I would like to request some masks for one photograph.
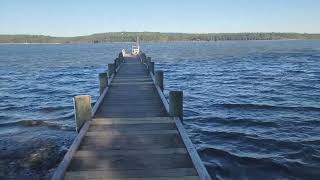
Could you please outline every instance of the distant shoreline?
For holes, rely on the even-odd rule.
[[[64,44],[73,43],[71,44],[80,43],[96,43],[131,42],[135,42],[137,37],[139,36],[142,42],[164,42],[187,41],[210,41],[234,41],[241,40],[245,41],[252,40],[299,40],[320,39],[320,34],[313,34],[291,33],[276,33],[272,32],[268,33],[204,33],[200,34],[190,33],[170,33],[148,32],[109,32],[107,33],[102,33],[89,35],[85,36],[65,37],[59,37],[39,35],[0,35],[0,43],[10,43],[29,44],[33,43],[44,44]]]
[[[202,43],[206,42],[210,43],[227,42],[239,42],[254,41],[259,42],[259,41],[263,42],[270,41],[295,41],[314,40],[320,40],[320,39],[274,39],[272,40],[230,40],[212,41],[142,41],[142,43],[172,43],[179,42],[184,43],[182,42],[188,43],[186,42]],[[0,45],[55,45],[80,44],[96,44],[115,43],[135,43],[133,42],[101,42],[97,43],[89,42],[79,42],[61,43],[37,43],[39,42],[31,43],[4,43],[0,42]]]
[[[63,43],[1,43],[0,41],[0,44],[4,44],[2,45],[7,44],[21,44],[22,46],[22,44],[26,45],[31,44],[65,44]]]

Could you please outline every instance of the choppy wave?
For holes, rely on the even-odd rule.
[[[285,149],[298,150],[302,148],[304,144],[317,145],[320,143],[320,139],[313,140],[295,139],[283,137],[284,138],[278,138],[262,137],[261,135],[244,133],[245,132],[219,131],[213,131],[201,130],[202,136],[207,136],[208,138],[213,137],[220,139],[227,140],[230,142],[233,141],[242,141],[248,144],[251,144],[257,147],[260,147],[270,149],[268,150],[275,149]]]
[[[17,121],[10,122],[4,123],[0,123],[0,127],[8,127],[17,126],[30,127],[41,126],[58,129],[65,130],[70,130],[74,131],[75,128],[67,125],[58,123],[54,120],[19,120]]]
[[[187,118],[187,120],[191,122],[195,121],[200,122],[203,124],[213,123],[217,124],[221,124],[227,126],[235,126],[246,127],[250,126],[267,127],[272,127],[276,128],[279,127],[279,124],[273,121],[269,121],[254,119],[246,118],[228,117],[223,118],[221,117],[209,117],[195,116],[197,117]]]
[[[214,173],[216,177],[221,177],[221,179],[232,179],[236,176],[242,176],[242,178],[257,179],[287,179],[288,177],[291,179],[299,179],[307,177],[310,179],[317,179],[320,175],[320,173],[315,166],[308,166],[302,162],[298,159],[294,160],[291,160],[274,155],[271,154],[263,157],[256,157],[255,155],[249,156],[245,156],[222,149],[216,148],[210,145],[211,146],[202,147],[199,151],[199,153],[208,158],[208,163],[209,168]],[[243,170],[238,170],[230,171],[227,169],[223,169],[226,167],[240,168]],[[242,174],[244,172],[251,171],[251,169],[255,169],[255,172],[247,173]],[[266,172],[269,175],[265,176]]]
[[[258,109],[275,110],[286,110],[303,111],[315,111],[320,112],[320,108],[316,107],[303,107],[285,106],[277,106],[273,105],[257,104],[239,104],[236,103],[232,104],[214,104],[211,106],[219,106],[227,108],[248,109]]]
[[[40,108],[40,111],[46,112],[50,112],[48,113],[53,112],[65,110],[68,110],[73,108],[73,106],[44,106]]]

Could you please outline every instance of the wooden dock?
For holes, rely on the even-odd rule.
[[[101,95],[91,110],[91,100],[89,96],[81,96],[75,97],[75,110],[77,125],[77,129],[79,133],[63,160],[59,165],[52,178],[53,180],[60,179],[124,179],[133,180],[137,179],[154,180],[175,179],[179,180],[210,179],[210,177],[186,133],[178,113],[182,113],[182,109],[177,102],[168,103],[163,93],[163,77],[161,77],[162,72],[157,72],[160,76],[154,77],[154,63],[142,53],[131,55],[120,53],[114,64],[109,66],[108,77],[101,75],[100,84],[100,89]],[[171,101],[176,100],[174,95]]]

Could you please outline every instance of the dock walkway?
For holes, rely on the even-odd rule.
[[[150,75],[148,70],[145,65],[141,63],[137,56],[133,57],[126,58],[125,63],[121,64],[121,67],[112,81],[111,86],[108,92],[95,117],[99,118],[112,117],[164,117],[169,116],[164,107],[159,96],[156,88]]]
[[[145,64],[141,63],[141,57],[138,55],[132,56],[132,55],[123,59],[112,79],[99,101],[98,105],[92,114],[92,120],[84,124],[78,136],[70,149],[57,169],[52,179],[126,179],[130,180],[141,179],[159,180],[166,179],[188,180],[201,179],[210,179],[204,167],[199,160],[198,154],[190,144],[191,142],[181,128],[183,127],[180,121],[177,123],[176,117],[170,117],[168,108],[163,101],[164,95],[159,93],[159,89],[154,83],[154,78]]]

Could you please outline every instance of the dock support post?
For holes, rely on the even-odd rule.
[[[91,96],[87,95],[78,95],[80,96],[75,96],[73,100],[74,102],[74,110],[76,126],[76,131],[79,132],[84,123],[92,118],[91,113],[92,109],[91,108]]]
[[[117,57],[114,61],[115,68],[119,67],[118,66],[118,59]]]
[[[164,89],[164,84],[163,83],[164,75],[163,71],[159,70],[158,69],[155,73],[155,84],[158,85],[162,92]]]
[[[108,85],[108,73],[100,73],[99,76],[99,85],[100,95],[102,94],[104,90]]]
[[[141,56],[141,62],[144,63],[146,62],[146,57],[145,53],[141,53],[140,58]]]
[[[111,78],[111,77],[114,73],[115,68],[114,64],[108,64],[108,77]]]
[[[154,62],[149,62],[149,70],[153,75],[154,73]]]
[[[117,65],[117,67],[119,67],[121,63],[120,60],[120,58],[118,58],[116,59]]]
[[[120,52],[118,57],[120,60],[120,62],[123,61],[123,54],[124,53]]]
[[[120,63],[120,64],[124,62],[124,55],[123,51],[121,53],[120,51],[118,58],[119,56],[120,61],[119,59]]]
[[[151,57],[147,57],[145,61],[146,65],[149,67],[149,65],[151,61]]]
[[[183,91],[170,91],[169,96],[169,114],[174,117],[179,117],[181,120],[182,122],[183,118]]]

